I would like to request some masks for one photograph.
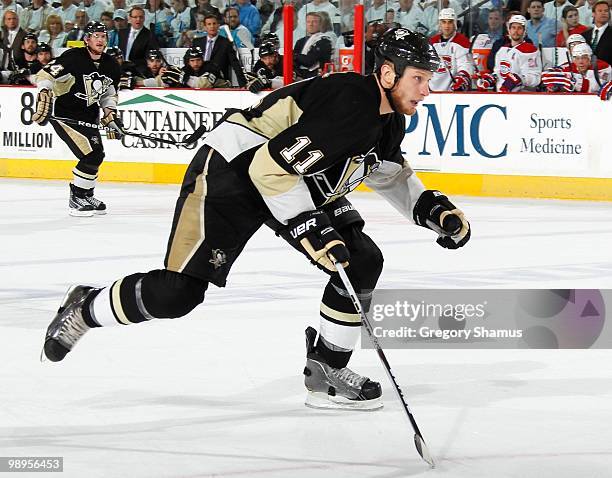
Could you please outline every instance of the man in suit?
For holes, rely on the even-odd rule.
[[[594,53],[599,59],[603,60],[609,64],[612,64],[612,31],[609,25],[610,15],[610,8],[606,0],[598,0],[593,6],[593,21],[594,27],[582,33],[583,36],[591,47]]]
[[[119,30],[119,47],[125,54],[125,60],[133,62],[137,67],[142,69],[146,68],[146,63],[145,56],[147,51],[151,50],[155,50],[159,48],[158,42],[150,30],[144,27],[145,15],[143,8],[140,6],[135,6],[130,9],[128,20],[130,24],[130,28]]]
[[[8,71],[12,69],[12,63],[23,57],[23,53],[21,47],[24,38],[27,32],[22,29],[19,25],[19,17],[13,10],[6,10],[3,15],[3,19],[1,33],[2,57],[2,62],[0,66],[0,70],[4,71]]]
[[[219,22],[216,16],[210,14],[205,17],[205,28],[208,34],[204,37],[193,40],[193,47],[200,47],[204,53],[204,62],[211,62],[215,64],[227,80],[231,79],[230,67],[235,72],[239,85],[243,88],[246,84],[246,79],[235,51],[229,40],[219,35]]]

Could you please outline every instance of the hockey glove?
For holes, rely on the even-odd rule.
[[[115,139],[118,140],[122,139],[125,133],[125,129],[123,124],[121,120],[117,114],[116,110],[109,110],[109,112],[101,119],[100,123],[105,127],[111,128],[111,130],[107,130],[106,137],[111,140]]]
[[[48,121],[52,111],[53,95],[52,91],[48,89],[41,89],[37,95],[36,110],[32,117],[33,121],[40,125],[45,125]]]
[[[181,69],[175,66],[169,66],[161,75],[162,82],[170,87],[181,87],[185,86],[186,78],[185,72]]]
[[[599,91],[599,96],[602,101],[606,101],[611,99],[612,97],[612,81],[609,81],[602,86]]]
[[[247,80],[246,88],[251,92],[256,94],[262,91],[263,89],[271,87],[271,82],[266,77],[258,75],[251,73],[246,73],[245,76]]]
[[[508,73],[503,82],[500,88],[499,92],[510,92],[517,91],[523,85],[522,80],[520,76],[514,73]]]
[[[476,86],[478,91],[490,91],[495,89],[496,81],[496,75],[489,73],[481,73],[480,77],[477,79]]]
[[[542,72],[542,83],[548,92],[570,92],[575,90],[576,82],[571,72],[549,71]]]
[[[304,212],[288,222],[288,230],[292,240],[300,244],[310,257],[312,262],[317,264],[332,272],[336,272],[335,261],[340,261],[345,268],[348,264],[350,254],[341,236],[331,225],[329,218],[325,212],[317,210]]]
[[[134,89],[136,81],[136,78],[129,72],[125,72],[121,77],[119,83],[119,88],[120,90],[125,89]]]
[[[437,243],[444,248],[455,249],[462,247],[469,241],[471,234],[471,230],[469,222],[465,218],[463,212],[454,206],[445,195],[438,191],[434,190],[426,190],[420,196],[414,208],[413,216],[416,224],[432,230],[438,234]]]
[[[471,78],[467,72],[461,71],[455,76],[452,84],[451,85],[451,91],[469,91],[471,88]]]

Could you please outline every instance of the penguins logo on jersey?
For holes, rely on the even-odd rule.
[[[112,84],[112,79],[104,75],[102,75],[98,72],[93,72],[87,75],[83,75],[83,81],[85,93],[76,93],[75,96],[82,100],[86,101],[88,107],[97,103]]]
[[[401,40],[403,39],[410,34],[410,31],[405,29],[397,29],[395,33],[395,39],[397,40]]]

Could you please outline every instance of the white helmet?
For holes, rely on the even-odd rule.
[[[454,9],[452,8],[447,8],[440,10],[438,20],[452,20],[456,22],[456,14]]]
[[[568,46],[574,43],[586,43],[586,40],[582,35],[578,34],[573,34],[568,36],[566,43]]]
[[[508,20],[507,25],[508,29],[512,23],[517,23],[524,27],[526,27],[527,20],[526,19],[523,15],[514,15]]]
[[[579,43],[574,46],[572,50],[572,57],[584,56],[588,56],[591,57],[593,53],[591,48],[586,42],[584,43]]]

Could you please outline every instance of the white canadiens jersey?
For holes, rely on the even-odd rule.
[[[434,73],[430,82],[430,89],[433,91],[450,91],[452,80],[448,70],[455,76],[459,74],[463,74],[471,77],[474,70],[473,60],[469,51],[470,45],[469,39],[460,33],[456,33],[449,40],[443,40],[440,34],[436,35],[429,40],[435,49],[444,64]]]
[[[583,74],[579,73],[574,64],[568,67],[567,63],[563,65],[563,71],[572,73],[574,78],[576,81],[574,91],[586,93],[598,93],[600,88],[600,84],[604,84],[612,80],[612,68],[608,63],[602,60],[597,60],[598,77],[599,82],[595,76],[594,70],[593,66]]]
[[[497,90],[498,92],[510,72],[516,74],[521,78],[523,85],[517,91],[521,89],[533,90],[539,85],[541,80],[542,66],[538,49],[531,43],[523,42],[513,47],[508,42],[500,48],[495,57],[495,65],[494,72],[497,78]]]

